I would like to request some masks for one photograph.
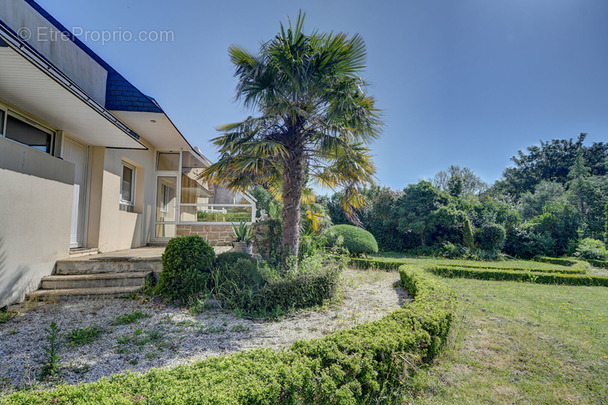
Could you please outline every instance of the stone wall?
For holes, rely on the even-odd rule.
[[[177,236],[185,236],[195,234],[199,235],[213,246],[229,246],[233,241],[235,236],[231,225],[203,225],[194,224],[190,225],[177,225]]]

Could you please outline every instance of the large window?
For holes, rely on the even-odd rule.
[[[0,136],[4,137],[49,154],[53,153],[53,149],[54,132],[25,117],[8,110],[4,110],[0,108]]]
[[[132,212],[133,210],[135,199],[135,177],[136,171],[135,167],[124,162],[122,164],[121,186],[120,195],[120,206],[121,210]]]

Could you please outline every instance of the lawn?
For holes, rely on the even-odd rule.
[[[442,279],[458,293],[460,304],[457,317],[446,346],[432,367],[417,374],[408,384],[410,389],[403,399],[405,403],[424,404],[479,404],[483,403],[548,404],[556,403],[589,404],[608,403],[608,288],[548,285],[505,281],[487,281],[456,278]],[[413,264],[417,259],[409,259]]]

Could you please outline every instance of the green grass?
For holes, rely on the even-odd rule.
[[[504,281],[500,282],[462,279],[442,279],[459,293],[459,312],[447,345],[436,361],[436,366],[420,373],[408,384],[409,392],[403,398],[405,403],[424,404],[495,404],[512,403],[551,404],[555,403],[578,404],[591,404],[608,403],[608,344],[608,289],[593,287],[543,285]]]

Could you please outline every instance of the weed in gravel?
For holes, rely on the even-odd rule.
[[[90,369],[90,365],[89,364],[79,363],[71,363],[65,368],[68,370],[74,373],[79,374],[83,374],[87,373]]]
[[[224,333],[226,330],[226,328],[222,326],[214,326],[216,327],[211,326],[206,328],[201,328],[199,329],[199,333],[204,334],[215,334]]]
[[[245,326],[241,324],[237,324],[230,329],[231,332],[247,332],[251,329],[249,327],[245,327]]]
[[[14,318],[18,315],[18,312],[13,310],[0,310],[0,324],[3,324],[8,322]]]
[[[116,326],[121,325],[131,324],[141,319],[148,318],[152,316],[153,315],[148,314],[137,311],[130,314],[119,316],[113,321],[112,325]]]
[[[91,343],[98,338],[103,331],[100,328],[90,325],[85,328],[77,328],[68,333],[66,337],[69,343],[73,345],[83,345]]]
[[[42,367],[40,375],[40,379],[43,380],[48,377],[52,377],[57,374],[59,366],[59,345],[60,331],[55,322],[52,322],[49,328],[45,328],[47,344],[42,346],[44,353],[42,360]]]

